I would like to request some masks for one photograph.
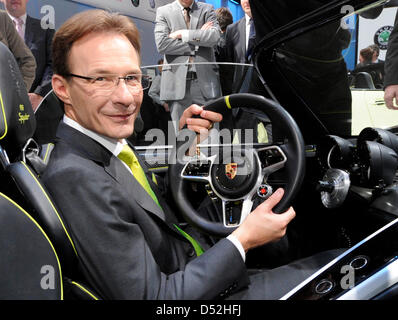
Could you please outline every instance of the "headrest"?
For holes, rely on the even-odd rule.
[[[25,85],[17,63],[13,55],[7,47],[0,41],[0,63],[1,67],[0,72],[0,146],[5,149],[10,158],[19,155],[23,146],[32,136],[36,127],[36,122],[33,110],[28,97],[27,90]]]

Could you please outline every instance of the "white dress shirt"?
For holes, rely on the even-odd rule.
[[[245,13],[245,18],[246,26],[245,30],[246,34],[246,49],[245,51],[247,52],[249,42],[250,28],[250,20],[251,18],[246,14]]]

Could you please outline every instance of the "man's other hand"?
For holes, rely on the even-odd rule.
[[[178,30],[176,31],[175,31],[171,33],[170,33],[168,37],[174,39],[181,39],[182,37],[182,30]]]
[[[201,28],[201,30],[206,30],[210,29],[213,25],[213,22],[211,21],[209,21],[205,23]]]
[[[202,134],[207,132],[211,129],[214,122],[220,122],[222,119],[222,115],[218,113],[210,111],[203,110],[203,107],[199,106],[200,105],[193,104],[185,110],[180,120],[179,127],[181,130],[186,123],[187,128],[198,133]],[[200,116],[200,118],[193,118],[194,115]]]
[[[398,95],[398,85],[390,85],[386,87],[384,93],[384,98],[386,105],[388,109],[397,110],[398,110],[398,108],[395,104],[394,106],[394,98],[396,102],[397,101]]]

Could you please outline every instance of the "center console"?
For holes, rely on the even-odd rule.
[[[321,269],[281,298],[281,300],[358,300],[381,299],[388,299],[398,294],[398,218],[375,232],[353,247],[349,249]]]

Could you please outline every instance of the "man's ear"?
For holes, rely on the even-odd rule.
[[[67,82],[65,78],[57,74],[54,74],[52,78],[52,87],[54,92],[60,100],[64,102],[65,105],[69,105],[71,104],[69,92],[69,87]]]

